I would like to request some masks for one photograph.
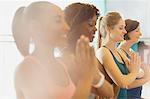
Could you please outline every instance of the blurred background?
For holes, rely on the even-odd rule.
[[[0,99],[16,99],[16,97],[14,87],[14,75],[15,69],[19,63],[20,63],[23,58],[18,51],[15,44],[13,37],[12,38],[11,25],[12,19],[15,12],[18,7],[22,6],[26,6],[30,4],[30,3],[34,1],[39,1],[37,0],[0,0]],[[149,30],[150,22],[150,0],[47,0],[59,6],[63,9],[69,4],[70,4],[74,2],[83,2],[93,4],[98,8],[100,9],[101,16],[102,16],[108,11],[118,11],[122,13],[124,17],[125,18],[129,18],[138,20],[140,22],[141,28],[142,36],[139,42],[133,46],[133,49],[140,52],[141,55],[144,62],[149,62],[150,58],[148,58],[148,53],[150,57],[150,28]],[[142,96],[145,99],[150,99],[150,83],[148,83],[144,85]],[[94,41],[93,44],[96,45],[97,33]]]

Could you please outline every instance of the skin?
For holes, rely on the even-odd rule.
[[[123,75],[116,64],[109,50],[103,47],[99,48],[101,49],[98,49],[97,53],[99,53],[99,57],[98,58],[99,60],[103,65],[107,73],[116,85],[122,88],[125,88],[135,80],[137,74],[139,69],[138,64],[140,64],[139,59],[136,54],[132,54],[131,58],[133,61],[129,64],[132,65],[132,68],[130,68],[130,73],[126,74],[128,75]],[[108,47],[106,48],[108,48],[112,51],[114,55],[120,63],[123,63],[120,56],[119,56],[115,47],[115,44],[118,42],[123,40],[123,36],[126,32],[125,28],[123,27],[125,27],[125,23],[123,19],[120,19],[118,23],[118,24],[115,25],[114,28],[111,28],[107,26],[105,26],[105,29],[108,41],[104,44],[102,44]],[[103,38],[104,41],[107,38]]]
[[[128,35],[130,39],[129,40],[125,40],[122,42],[121,43],[118,47],[118,52],[120,52],[122,56],[123,55],[124,55],[124,59],[128,61],[129,59],[126,57],[124,52],[120,50],[120,48],[124,50],[131,56],[132,53],[136,53],[132,50],[130,50],[130,48],[134,43],[138,42],[139,39],[141,35],[140,29],[139,25],[137,28],[129,33],[128,34]],[[137,79],[129,85],[128,86],[129,90],[131,88],[135,88],[141,86],[150,80],[150,76],[149,73],[150,75],[149,69],[150,69],[148,65],[149,64],[142,63],[141,67],[144,71],[144,75],[143,72],[139,72],[138,77],[140,77],[140,79]]]
[[[76,32],[73,33],[79,33],[89,38],[90,42],[92,42],[96,31],[97,31],[96,24],[97,18],[95,14],[91,19],[88,20],[81,23],[78,26],[75,30]],[[113,88],[111,84],[107,81],[105,80],[103,85],[101,87],[97,88],[92,87],[92,91],[95,91],[93,92],[98,94],[97,95],[104,97],[113,97],[114,95]],[[79,74],[79,71],[82,71],[83,67],[85,70],[86,66],[85,68],[83,66],[79,68],[78,66],[78,68],[67,65],[70,67],[68,67],[70,72],[71,77],[75,84],[77,84],[78,80],[79,81],[82,76],[81,77],[82,73],[81,75],[82,72],[80,72]],[[100,74],[99,76],[99,71],[97,67],[95,69],[94,79],[93,81],[93,85],[97,84],[101,78]],[[70,53],[68,53],[63,57],[66,57],[68,59],[68,57],[70,57]],[[88,73],[89,75],[89,72],[85,73],[85,71],[83,71],[83,73],[87,75]],[[101,65],[98,61],[98,65],[97,66],[101,66]],[[72,52],[71,56],[73,54]],[[95,56],[94,58],[96,58]],[[92,64],[91,66],[93,66]],[[70,59],[72,58],[69,58]],[[73,68],[75,69],[72,69]],[[78,74],[78,77],[77,75]],[[80,78],[79,77],[80,75]]]
[[[92,42],[96,31],[97,31],[96,25],[97,17],[95,14],[92,18],[87,21],[82,22],[80,26],[79,24],[79,28],[77,29],[78,31],[76,32],[79,32],[83,34],[84,35],[89,38],[90,42]]]
[[[96,30],[97,32],[96,24],[97,18],[95,14],[93,17],[94,18],[92,18],[87,21],[82,23],[80,27],[83,29],[77,29],[82,31],[79,32],[84,33],[84,35],[88,37],[92,43]],[[113,97],[114,95],[113,88],[107,80],[105,80],[103,85],[99,88],[94,89],[97,90],[98,93],[97,94],[102,97]],[[93,80],[93,84],[97,84],[100,78],[101,78],[97,72],[100,72],[98,71],[97,70],[94,81]],[[98,65],[101,66],[100,62]]]
[[[70,82],[67,77],[62,66],[54,59],[53,54],[53,50],[54,46],[58,45],[62,45],[62,47],[66,38],[63,36],[68,32],[69,28],[67,24],[65,23],[64,18],[63,11],[62,13],[61,9],[54,5],[49,6],[49,5],[44,8],[45,9],[51,9],[50,13],[52,11],[53,11],[53,15],[49,14],[42,13],[44,14],[42,18],[46,15],[48,16],[44,19],[48,18],[52,20],[38,23],[38,21],[34,21],[30,24],[29,33],[31,33],[35,46],[35,49],[32,54],[27,56],[19,65],[16,71],[15,81],[15,85],[17,96],[18,99],[40,99],[44,98],[45,99],[49,99],[50,97],[49,91],[51,90],[51,83],[55,83],[59,85],[60,86],[64,87],[68,86]],[[55,41],[54,40],[59,42],[53,42]],[[41,35],[41,31],[43,31],[42,33]],[[55,33],[54,35],[51,33]],[[60,42],[64,42],[62,43],[60,43]],[[54,77],[51,76],[53,75]]]
[[[31,17],[28,18],[28,13],[24,24],[26,24],[28,29],[28,33],[30,33],[32,38],[35,45],[35,50],[31,54],[26,56],[24,60],[21,62],[16,70],[15,83],[16,92],[17,96],[18,99],[49,99],[53,98],[50,93],[51,93],[53,87],[55,89],[54,85],[61,86],[59,87],[66,88],[69,84],[70,86],[71,81],[72,80],[68,79],[68,74],[66,74],[66,71],[60,62],[54,58],[53,53],[53,51],[54,47],[58,46],[65,47],[66,45],[66,36],[69,30],[69,28],[64,19],[64,14],[62,10],[58,7],[56,5],[44,3],[40,2],[42,3],[38,3],[40,6],[44,5],[42,11],[40,8],[38,12],[37,13],[38,8],[34,9],[34,2],[32,6],[27,7],[26,11],[28,11],[28,9],[32,10],[36,13],[33,14],[41,13],[39,14],[43,16],[36,17],[39,19],[35,20],[30,19]],[[91,84],[93,80],[93,76],[94,70],[92,66],[96,66],[96,63],[93,57],[95,57],[93,48],[89,46],[89,39],[83,36],[81,39],[80,37],[76,47],[76,54],[75,58],[78,64],[77,66],[86,66],[87,68],[83,69],[85,73],[89,72],[87,76],[86,74],[83,79],[82,78],[76,87],[76,90],[73,88],[71,92],[69,89],[68,95],[73,94],[72,99],[87,99],[88,96],[90,91]],[[65,61],[68,61],[64,59],[60,60],[60,61],[65,63]],[[83,61],[86,61],[87,64],[83,64]],[[30,16],[31,13],[32,16],[32,13],[28,12]],[[56,92],[58,91],[57,89]]]

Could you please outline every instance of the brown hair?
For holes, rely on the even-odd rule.
[[[64,13],[65,11],[65,19],[67,23],[70,27],[72,29],[76,26],[85,21],[91,18],[95,15],[98,17],[99,15],[99,11],[94,5],[83,3],[73,3],[71,4],[65,8]]]
[[[100,23],[103,17],[100,17],[98,25],[98,35],[97,44],[97,48],[100,48],[101,46],[101,39],[102,37],[100,31]]]
[[[78,32],[78,33],[71,32],[75,30],[76,30],[76,26],[80,26],[81,23],[89,20],[89,19],[94,17],[94,15],[96,15],[98,19],[99,14],[99,10],[93,5],[84,3],[74,3],[70,5],[65,8],[65,19],[67,23],[70,27],[70,33],[68,33],[68,47],[72,50],[76,49],[75,48],[76,43],[78,38],[83,34]]]
[[[138,25],[139,27],[139,22],[135,20],[127,19],[125,21],[126,27],[125,25],[125,29],[127,32],[124,36],[124,40],[129,40],[130,39],[128,35],[128,34],[136,29],[137,29]]]

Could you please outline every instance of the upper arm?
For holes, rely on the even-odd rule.
[[[18,99],[24,99],[24,97],[28,97],[36,99],[40,99],[42,98],[47,99],[51,98],[48,96],[49,90],[47,89],[51,89],[49,85],[48,86],[48,82],[50,84],[47,77],[44,75],[42,75],[41,71],[36,64],[31,64],[27,62],[24,62],[20,64],[16,71],[15,82],[15,86],[16,92]]]
[[[116,85],[123,87],[125,87],[127,86],[124,86],[124,82],[123,78],[124,80],[124,75],[122,74],[114,60],[112,55],[111,54],[108,49],[104,48],[102,48],[98,50],[97,53],[97,57],[100,62],[101,62],[105,69],[107,73]]]
[[[18,85],[15,85],[16,95],[17,99],[25,99],[24,96],[23,92],[21,90]]]

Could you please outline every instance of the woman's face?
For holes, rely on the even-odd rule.
[[[124,40],[124,34],[126,34],[125,25],[125,21],[122,19],[120,19],[118,23],[119,24],[116,24],[113,28],[109,28],[110,32],[109,30],[110,34],[110,38],[114,41],[116,42]]]
[[[84,23],[79,24],[81,25],[77,27],[79,27],[78,31],[82,34],[88,37],[91,42],[92,42],[96,31],[97,31],[96,25],[97,17],[95,14],[91,19],[87,19],[89,20],[82,22]]]
[[[41,19],[44,21],[42,21],[40,26],[43,28],[41,28],[42,30],[42,34],[41,32],[39,37],[43,39],[42,40],[44,41],[44,43],[53,45],[54,46],[65,46],[67,42],[66,41],[67,34],[70,28],[69,27],[66,22],[64,18],[64,14],[62,10],[59,7],[55,6],[52,9],[51,7],[51,11],[46,11],[46,13],[44,17]]]
[[[129,34],[128,32],[128,35],[131,41],[135,43],[138,41],[141,35],[140,28],[140,26],[138,26],[135,30],[130,32]]]

